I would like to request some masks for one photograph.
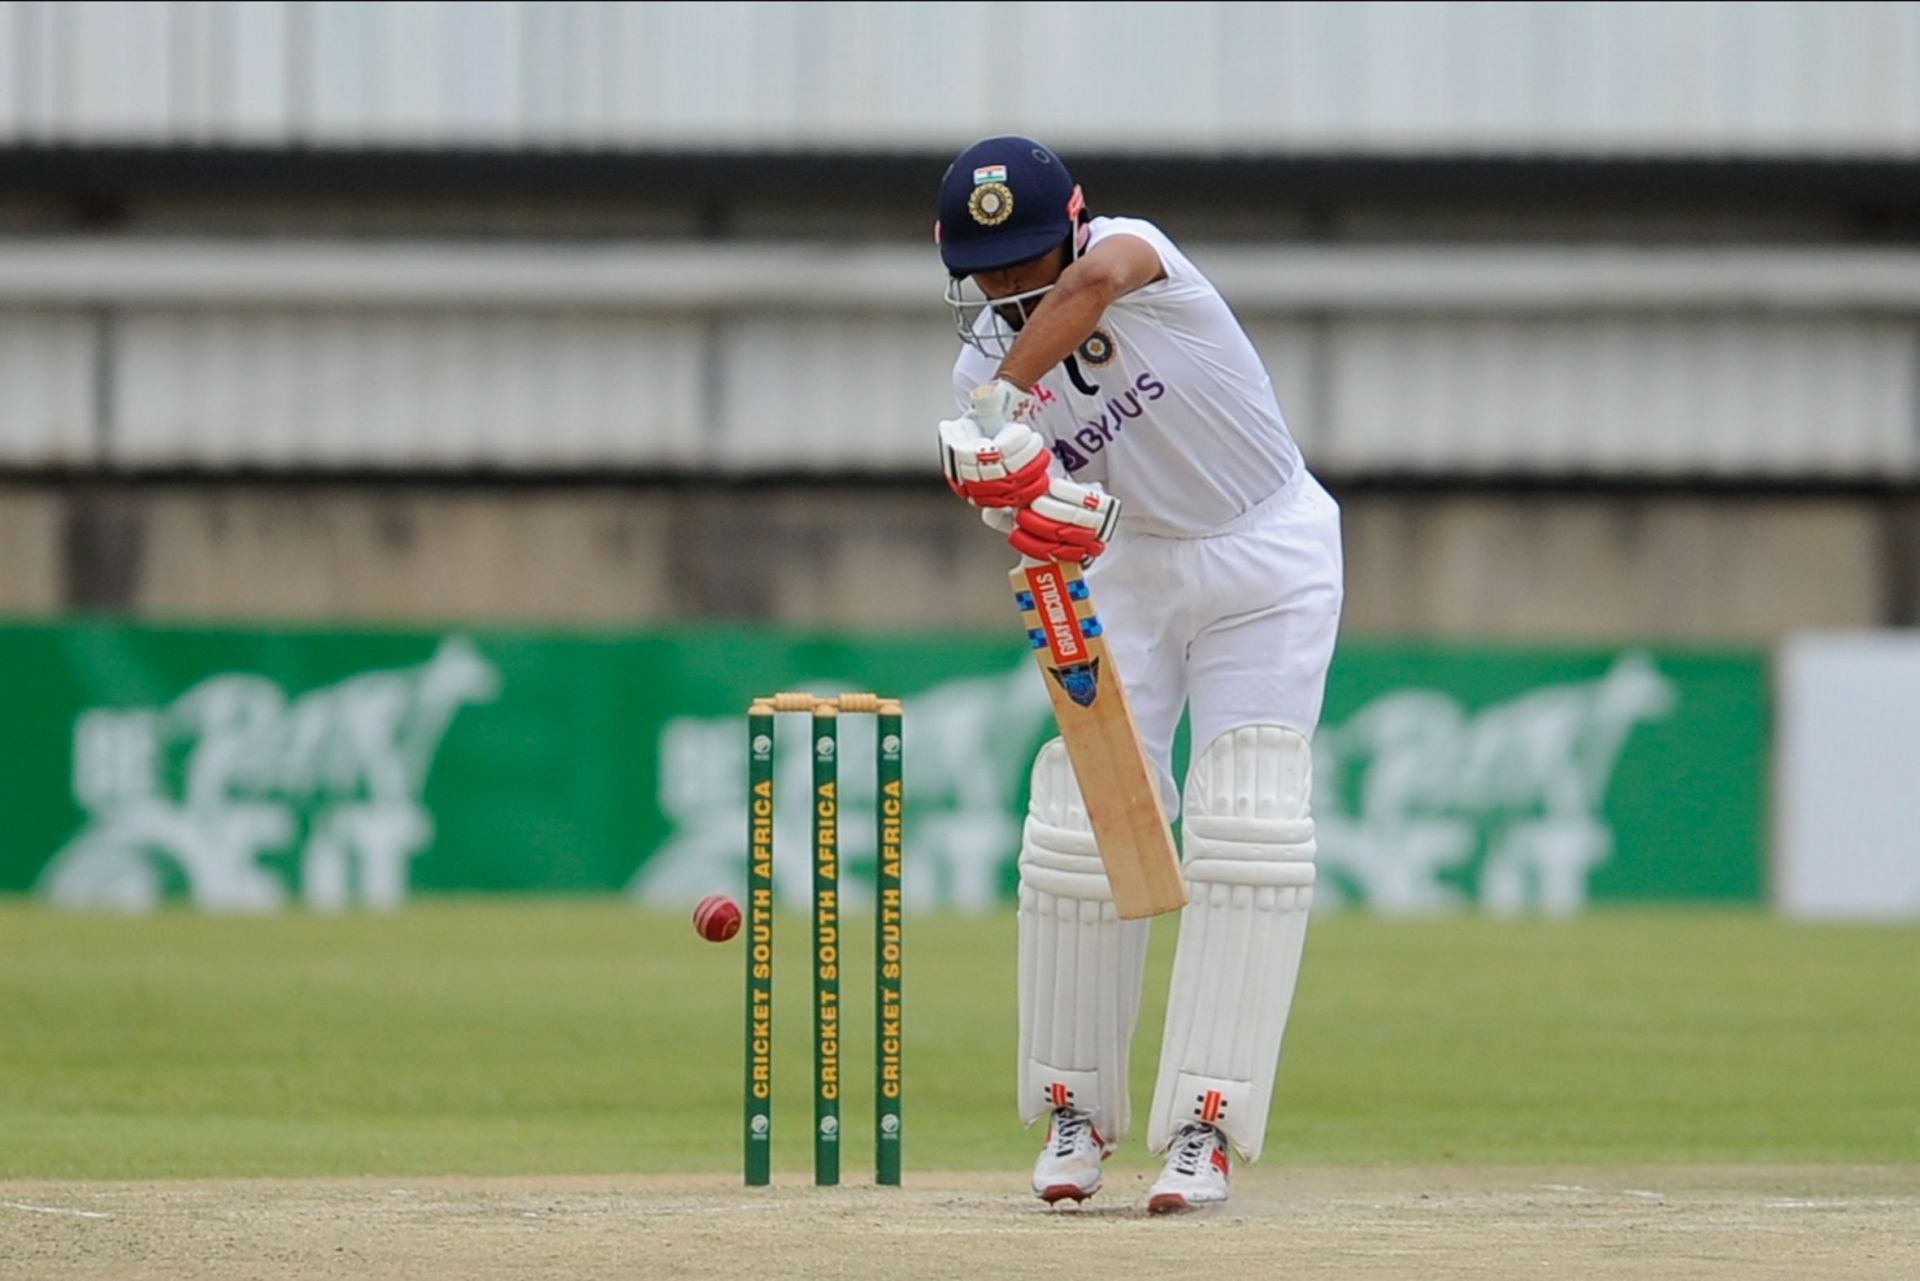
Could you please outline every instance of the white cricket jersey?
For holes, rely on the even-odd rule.
[[[1089,249],[1109,235],[1132,235],[1155,248],[1167,276],[1115,301],[1072,359],[1092,394],[1077,386],[1064,360],[1031,389],[1041,402],[1032,425],[1047,438],[1055,455],[1055,471],[1083,484],[1098,484],[1122,501],[1122,523],[1151,532],[1191,536],[1216,530],[1277,492],[1303,465],[1258,354],[1219,292],[1158,227],[1140,219],[1100,217],[1091,220]],[[999,360],[965,345],[954,368],[954,387],[961,410],[971,407],[971,390],[992,380]],[[984,311],[977,327],[983,331],[994,323],[992,312]]]

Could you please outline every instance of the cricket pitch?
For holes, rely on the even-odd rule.
[[[1436,1167],[1310,1168],[1272,1166],[1240,1170],[1229,1207],[1174,1219],[1150,1219],[1142,1210],[1147,1173],[1122,1171],[1082,1210],[1049,1210],[1024,1194],[1024,1173],[909,1173],[907,1188],[813,1188],[791,1174],[758,1191],[719,1175],[0,1183],[0,1274],[50,1281],[153,1281],[190,1276],[208,1281],[565,1278],[887,1278],[891,1281],[1037,1276],[1107,1281],[1189,1274],[1197,1263],[1210,1275],[1304,1278],[1635,1278],[1908,1277],[1920,1228],[1920,1170],[1893,1166]]]

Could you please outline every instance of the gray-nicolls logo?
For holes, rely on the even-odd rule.
[[[395,907],[406,897],[409,861],[431,844],[434,827],[421,796],[435,755],[459,709],[498,697],[499,673],[471,641],[451,636],[420,667],[366,672],[292,698],[268,677],[230,672],[202,680],[165,707],[86,709],[74,723],[73,795],[86,816],[85,823],[42,871],[35,890],[57,905],[83,909],[151,910],[174,890],[203,909],[267,912],[285,906],[296,892],[310,908]],[[290,856],[294,876],[270,864],[269,855]]]

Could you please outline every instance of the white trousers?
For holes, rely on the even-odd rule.
[[[1178,812],[1179,791],[1171,769],[1172,745],[1183,709],[1191,711],[1191,745],[1196,755],[1229,729],[1256,724],[1279,725],[1310,738],[1320,716],[1344,593],[1338,504],[1304,467],[1280,491],[1221,531],[1202,537],[1169,536],[1123,522],[1119,534],[1087,573],[1109,646],[1150,760],[1156,765],[1170,818]]]

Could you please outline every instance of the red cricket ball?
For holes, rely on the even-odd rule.
[[[709,942],[725,942],[737,934],[742,924],[742,913],[738,905],[725,895],[710,895],[699,902],[693,913],[693,922],[698,933]]]

